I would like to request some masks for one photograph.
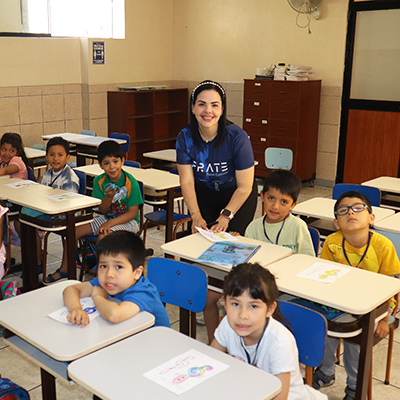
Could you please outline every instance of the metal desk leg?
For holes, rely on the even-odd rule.
[[[170,241],[172,241],[173,225],[174,202],[175,194],[175,188],[174,188],[167,190],[167,194],[166,215],[166,220],[165,237],[165,241],[166,243]]]
[[[41,372],[42,392],[42,399],[45,400],[56,400],[56,384],[54,376],[48,373],[48,372],[41,368]]]
[[[38,277],[37,262],[36,230],[35,228],[26,224],[21,222],[21,250],[22,264],[23,286],[23,291],[29,291],[35,289],[39,287]]]
[[[66,216],[66,233],[67,231],[66,240],[67,261],[68,265],[68,279],[76,279],[76,249],[75,226],[75,211],[69,211]]]

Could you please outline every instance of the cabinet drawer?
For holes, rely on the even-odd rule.
[[[245,80],[244,87],[244,96],[246,100],[266,101],[270,101],[271,81],[257,80]]]
[[[299,107],[298,103],[282,103],[274,102],[272,103],[271,104],[271,111],[270,115],[271,119],[277,120],[298,121],[299,117]]]
[[[296,139],[298,135],[298,122],[294,121],[276,120],[271,120],[270,118],[269,123],[269,135],[271,136],[278,137],[291,138]]]
[[[271,88],[271,100],[278,102],[298,102],[300,97],[300,84],[295,82],[274,82]]]
[[[245,117],[243,120],[243,130],[245,130],[248,134],[267,135],[268,135],[268,120],[262,118],[256,117]]]
[[[246,116],[264,118],[268,118],[270,114],[270,104],[269,102],[252,100],[245,100],[244,102],[243,115]]]
[[[265,163],[265,150],[268,146],[268,140],[264,142],[252,143],[253,151],[254,153],[254,157],[255,161],[258,161],[258,166],[256,167],[266,168]]]
[[[297,139],[278,138],[276,137],[269,137],[268,140],[268,146],[271,147],[286,148],[291,149],[293,153],[293,157],[297,157]]]

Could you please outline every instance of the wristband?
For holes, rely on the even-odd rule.
[[[194,217],[192,216],[199,212],[201,211],[199,209],[190,214],[191,217]]]

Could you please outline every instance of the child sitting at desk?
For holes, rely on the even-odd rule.
[[[76,238],[77,240],[86,235],[98,235],[98,241],[113,231],[122,230],[133,232],[135,233],[139,231],[139,205],[143,203],[142,197],[139,185],[134,177],[122,169],[125,160],[120,146],[115,140],[108,140],[101,143],[97,150],[99,165],[105,172],[94,179],[92,196],[102,200],[99,208],[101,215],[94,218],[93,222],[76,227]],[[66,253],[64,250],[61,266],[53,274],[49,274],[44,283],[53,283],[57,281],[64,280],[68,278]]]
[[[376,232],[370,230],[375,218],[369,199],[361,193],[354,191],[350,191],[341,195],[336,202],[334,208],[335,216],[334,225],[339,231],[329,235],[325,241],[321,255],[321,258],[387,275],[395,275],[400,273],[400,263],[393,245],[390,240]],[[313,387],[317,389],[332,385],[335,381],[335,374],[336,350],[339,340],[328,336],[325,357],[323,363],[313,374]],[[349,400],[354,399],[356,386],[358,363],[360,347],[344,341],[344,363],[347,374],[347,386],[345,390],[346,395],[343,400]],[[388,324],[389,314],[378,322],[375,332],[375,336],[382,338],[388,334],[389,330]],[[388,306],[390,312],[390,300]]]
[[[67,163],[70,157],[69,150],[69,143],[61,137],[54,137],[47,142],[46,149],[46,159],[51,168],[45,172],[41,182],[44,185],[49,186],[55,189],[60,189],[77,193],[79,192],[79,178]],[[30,216],[48,221],[52,220],[54,217],[26,207],[22,207],[21,213]],[[39,274],[43,272],[43,268],[41,250],[41,240],[37,230],[36,241],[37,239],[38,272]],[[17,220],[15,224],[18,234],[20,234],[19,222]],[[64,240],[63,243],[63,248],[65,245]]]
[[[117,323],[132,317],[141,311],[147,311],[155,316],[155,326],[163,326],[170,327],[169,319],[156,288],[146,277],[142,276],[145,257],[145,248],[142,240],[135,233],[124,231],[118,231],[107,235],[97,243],[96,247],[98,271],[95,279],[67,287],[63,293],[64,302],[70,311],[67,318],[70,323],[84,327],[89,323],[89,315],[81,308],[79,298],[91,296],[102,317],[113,323]],[[109,295],[122,301],[118,304],[107,299]]]
[[[23,143],[20,135],[16,133],[4,133],[0,141],[0,176],[8,175],[12,178],[28,179],[27,167],[28,161],[24,149]]]
[[[228,353],[238,359],[246,362],[274,375],[282,381],[282,390],[275,400],[297,400],[327,399],[327,397],[308,386],[304,385],[300,370],[298,358],[298,351],[295,339],[291,333],[283,324],[283,318],[277,306],[276,300],[279,294],[275,278],[268,269],[262,267],[258,264],[244,263],[234,267],[225,279],[223,292],[224,304],[227,314],[215,332],[215,337],[210,346]]]
[[[300,253],[315,256],[315,254],[309,231],[305,222],[299,218],[293,216],[290,212],[295,206],[302,186],[300,178],[291,171],[283,170],[275,170],[270,172],[265,181],[263,189],[260,195],[264,206],[265,215],[263,217],[253,220],[248,226],[245,232],[245,236],[250,238],[275,244],[290,248],[295,253]],[[210,343],[212,342],[215,330],[219,322],[219,314],[217,303],[221,296],[219,293],[209,289],[207,296],[207,303],[203,313]]]

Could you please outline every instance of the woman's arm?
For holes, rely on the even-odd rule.
[[[196,232],[195,226],[205,229],[207,229],[207,222],[203,218],[199,209],[195,188],[193,170],[191,165],[178,165],[178,170],[180,179],[180,183],[183,197],[192,218],[192,233]]]
[[[234,214],[243,204],[247,199],[252,191],[254,180],[254,166],[248,169],[237,171],[235,173],[237,183],[237,187],[231,198],[229,202],[225,207]],[[218,232],[227,230],[230,221],[229,218],[222,215],[220,215],[217,220],[218,223],[210,228]]]

